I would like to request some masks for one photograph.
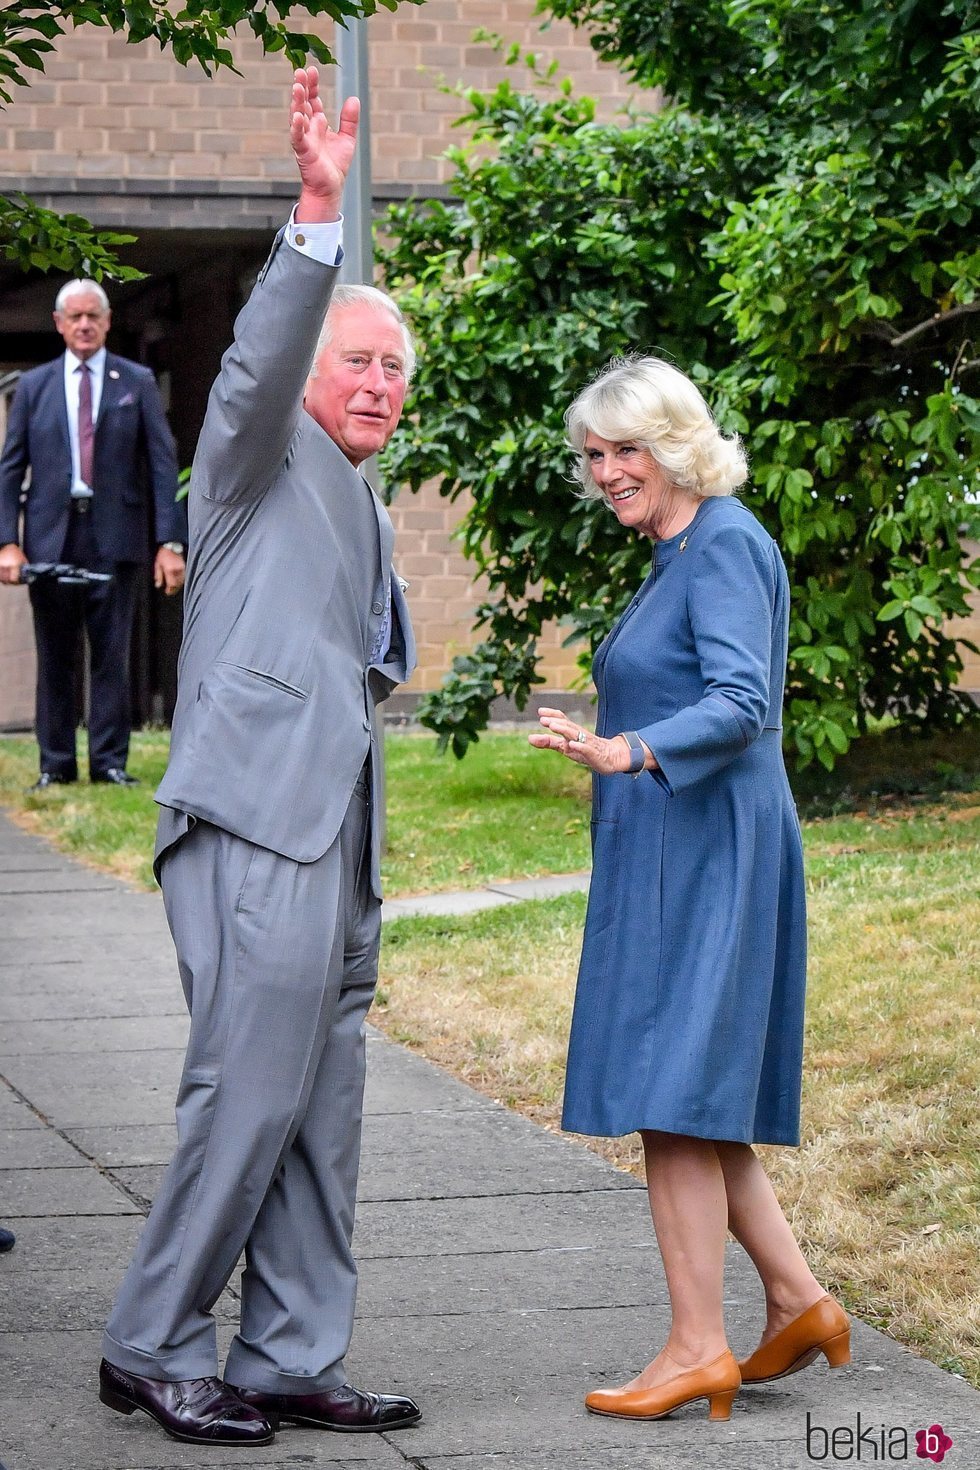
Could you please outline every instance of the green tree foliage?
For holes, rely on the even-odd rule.
[[[577,390],[614,353],[635,349],[665,353],[698,380],[724,425],[745,435],[754,473],[746,498],[784,547],[794,589],[787,723],[799,761],[831,764],[872,717],[892,713],[926,729],[963,720],[973,709],[955,690],[961,659],[944,627],[980,580],[980,562],[964,563],[962,537],[979,535],[980,404],[977,400],[980,170],[973,143],[980,90],[980,0],[547,0],[552,13],[592,27],[593,44],[645,87],[660,86],[674,101],[660,112],[631,115],[622,127],[598,125],[592,102],[560,83],[542,101],[505,82],[490,96],[468,91],[467,142],[453,151],[455,203],[395,208],[382,258],[387,277],[418,325],[424,349],[415,400],[419,427],[406,426],[389,450],[390,474],[414,487],[437,476],[443,495],[472,497],[462,525],[463,546],[491,588],[478,617],[488,635],[427,702],[426,720],[459,755],[478,734],[499,691],[525,702],[536,679],[537,640],[543,621],[557,617],[594,647],[642,577],[649,545],[627,542],[607,511],[572,498],[560,415]]]
[[[294,10],[330,22],[374,15],[380,7],[394,11],[400,0],[273,0],[253,5],[236,0],[188,0],[182,8],[161,0],[7,0],[0,12],[0,106],[11,103],[17,86],[28,86],[32,75],[42,74],[59,38],[80,25],[107,27],[133,44],[154,40],[183,66],[196,61],[209,76],[220,67],[236,68],[228,42],[238,27],[246,26],[262,43],[265,53],[281,52],[295,66],[305,65],[309,56],[327,65],[335,61],[329,47],[318,35],[293,29],[289,19]],[[41,208],[22,195],[0,195],[0,252],[23,268],[72,272],[94,278],[133,279],[142,273],[118,262],[114,247],[132,242],[135,237],[93,230],[89,222],[76,215],[58,215]]]

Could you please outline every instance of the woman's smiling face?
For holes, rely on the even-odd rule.
[[[671,511],[675,493],[661,466],[656,462],[648,449],[633,441],[610,441],[591,431],[585,437],[583,452],[590,466],[592,476],[622,525],[647,536],[662,534],[662,528]]]

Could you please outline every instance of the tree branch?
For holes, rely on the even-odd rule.
[[[939,312],[902,333],[898,333],[890,324],[882,322],[868,324],[869,329],[866,335],[873,335],[888,342],[891,347],[899,348],[927,332],[961,316],[980,312],[980,301],[958,305],[945,312]]]

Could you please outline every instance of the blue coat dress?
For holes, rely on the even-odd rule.
[[[651,572],[596,655],[593,673],[599,697],[598,734],[636,730],[660,762],[659,772],[593,777],[593,873],[570,1039],[562,1127],[579,1133],[614,1136],[645,1128],[720,1140],[790,1144],[798,1143],[805,974],[805,896],[800,830],[782,759],[780,731],[789,617],[788,579],[778,548],[750,511],[731,497],[705,499],[685,532],[656,546]]]

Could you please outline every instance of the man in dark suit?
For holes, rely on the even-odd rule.
[[[33,790],[77,780],[75,737],[75,681],[80,629],[84,626],[90,647],[89,762],[91,780],[124,785],[137,784],[126,770],[130,730],[128,659],[139,564],[146,559],[150,543],[147,502],[152,502],[156,586],[173,595],[183,585],[186,532],[182,508],[177,503],[177,464],[174,444],[151,370],[104,350],[112,314],[104,290],[93,280],[73,280],[56,297],[54,322],[67,347],[62,357],[23,374],[12,403],[0,471],[0,583],[17,583],[24,562],[67,562],[112,575],[110,582],[80,587],[39,580],[30,586],[37,655],[36,731],[40,750],[40,778]],[[31,476],[24,506],[22,543],[18,533],[22,488],[28,468]]]

